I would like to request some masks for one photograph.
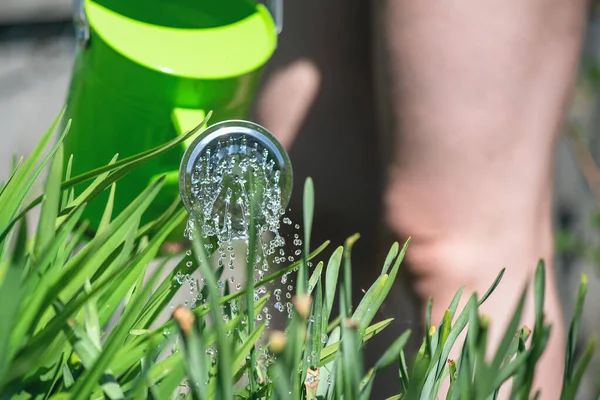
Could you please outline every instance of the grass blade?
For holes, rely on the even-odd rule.
[[[310,241],[313,217],[314,213],[314,187],[312,179],[308,177],[305,182],[303,196],[303,207],[304,229],[304,246],[303,259],[304,261],[300,267],[298,272],[297,285],[297,294],[302,295],[306,293],[306,288],[308,280],[308,261],[307,257],[310,252]]]
[[[37,235],[35,243],[34,255],[38,256],[41,251],[45,248],[55,235],[56,221],[59,209],[60,197],[60,185],[62,172],[63,150],[63,146],[60,145],[52,162],[45,187],[44,194],[44,199],[42,205],[37,230]]]
[[[329,321],[335,297],[339,274],[343,253],[343,247],[339,246],[331,256],[328,262],[326,271],[325,282],[324,305],[323,320],[327,322]]]

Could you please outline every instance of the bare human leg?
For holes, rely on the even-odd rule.
[[[389,113],[395,144],[386,197],[387,222],[397,235],[414,237],[407,259],[416,278],[416,290],[423,301],[434,296],[434,322],[440,320],[453,295],[462,284],[468,291],[484,291],[502,267],[507,266],[504,282],[481,311],[491,317],[491,347],[497,343],[524,285],[531,277],[539,258],[544,258],[548,265],[546,317],[554,326],[552,336],[537,373],[537,386],[542,389],[542,399],[558,398],[562,380],[564,331],[552,267],[553,247],[551,212],[554,150],[577,65],[586,5],[584,0],[500,0],[480,1],[384,0],[378,2],[378,16],[384,44],[381,60],[386,63],[388,84],[391,109]],[[533,318],[533,301],[529,298],[523,322],[531,327]]]

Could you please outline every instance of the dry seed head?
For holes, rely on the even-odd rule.
[[[281,331],[275,331],[271,333],[269,343],[270,341],[270,348],[273,352],[273,353],[277,354],[281,353],[284,349],[286,344],[287,339],[285,333]]]
[[[187,308],[182,306],[178,306],[173,313],[173,317],[177,322],[185,335],[188,335],[193,325],[195,318],[194,314]]]
[[[349,318],[345,320],[345,326],[349,328],[352,328],[357,329],[360,327],[360,323],[356,320],[351,318]]]
[[[313,370],[309,368],[307,370],[307,375],[306,379],[304,383],[307,390],[315,390],[318,386],[320,380],[319,375],[320,370],[321,369],[317,368]]]
[[[480,319],[481,323],[481,326],[485,328],[488,328],[490,324],[491,319],[490,318],[488,315],[481,315]]]
[[[295,308],[298,313],[303,319],[307,319],[310,313],[312,302],[312,296],[304,294],[306,295],[301,295],[293,297],[293,304]]]

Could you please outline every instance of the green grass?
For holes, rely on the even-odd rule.
[[[50,147],[60,115],[28,158],[18,162],[0,192],[0,399],[157,399],[180,398],[207,399],[369,399],[377,374],[387,368],[397,368],[396,399],[435,399],[437,395],[453,399],[495,399],[502,384],[512,380],[512,399],[532,399],[533,373],[547,343],[550,330],[541,311],[545,296],[543,261],[537,268],[534,285],[536,319],[533,328],[519,326],[524,300],[519,303],[495,355],[485,358],[489,320],[479,315],[478,308],[501,282],[502,271],[481,299],[472,294],[464,310],[457,309],[462,290],[454,297],[442,321],[425,321],[427,333],[416,356],[404,353],[410,332],[401,333],[370,370],[363,368],[361,347],[389,325],[392,320],[373,320],[392,287],[410,242],[392,245],[380,274],[360,300],[351,298],[351,252],[358,235],[349,238],[329,259],[312,269],[307,265],[329,245],[313,246],[310,240],[314,201],[313,181],[307,180],[304,193],[304,259],[238,291],[222,293],[216,289],[219,272],[208,267],[208,256],[200,239],[192,243],[193,255],[183,256],[173,270],[161,275],[165,262],[151,273],[148,263],[157,258],[164,241],[188,216],[179,204],[174,204],[159,219],[141,227],[140,219],[161,188],[162,180],[153,181],[120,215],[113,215],[112,202],[119,178],[140,164],[172,148],[195,134],[197,130],[138,156],[113,161],[107,166],[76,177],[69,176],[70,167],[64,168],[61,142],[69,128],[57,135],[54,145]],[[255,320],[270,294],[255,301],[254,289],[298,268],[296,306],[285,333],[266,331],[264,323]],[[588,280],[583,277],[565,352],[566,366],[561,400],[574,399],[584,371],[593,354],[595,341],[591,341],[576,361],[576,344]],[[196,260],[207,283],[202,290],[209,302],[194,309],[177,308],[171,320],[162,323],[157,319],[176,293],[177,272],[191,273],[196,267],[185,267],[191,257]],[[99,230],[91,240],[82,238],[87,225],[80,219],[85,206],[105,189],[111,192]],[[43,195],[28,203],[29,192],[45,167],[49,166]],[[42,210],[35,233],[26,232],[26,213],[39,204]],[[74,184],[87,184],[87,189],[75,197]],[[447,359],[453,347],[462,350],[456,360]],[[449,379],[449,393],[439,393],[442,381]],[[251,242],[248,260],[253,260],[256,243]],[[341,315],[331,315],[337,299]],[[466,338],[460,344],[456,341],[466,329]],[[162,350],[171,346],[176,350],[165,355]],[[261,338],[267,335],[274,339],[266,344]],[[116,315],[115,324],[108,330],[109,321]],[[254,264],[248,263],[248,272],[254,271]]]

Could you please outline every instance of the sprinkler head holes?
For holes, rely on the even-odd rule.
[[[289,157],[284,148],[272,134],[262,126],[251,122],[239,120],[232,120],[214,124],[203,131],[190,145],[186,151],[182,160],[179,173],[179,189],[182,200],[190,215],[190,220],[195,231],[199,228],[204,236],[217,236],[220,240],[247,239],[251,213],[250,206],[254,203],[254,217],[259,233],[276,230],[290,198],[293,180],[292,169]]]

